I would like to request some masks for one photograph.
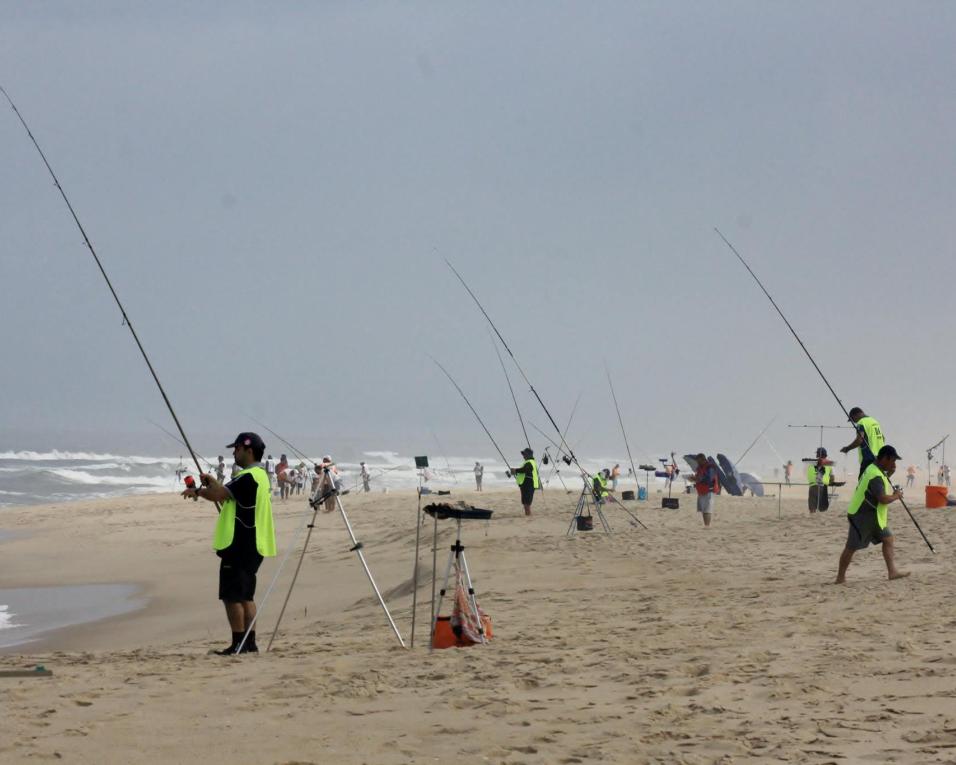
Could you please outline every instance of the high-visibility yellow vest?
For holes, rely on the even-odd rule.
[[[865,415],[856,422],[857,428],[862,427],[864,431],[864,439],[874,459],[884,445],[885,441],[879,422],[873,418]],[[863,459],[863,444],[861,444],[859,451],[859,457],[861,463]]]
[[[268,475],[262,467],[254,466],[238,472],[237,478],[247,473],[251,474],[257,485],[255,511],[256,545],[258,553],[264,557],[276,556],[276,541],[271,508],[271,490]],[[236,500],[232,498],[223,501],[214,533],[213,550],[222,550],[230,546],[233,542],[236,519]]]
[[[864,504],[870,504],[864,499],[869,482],[878,477],[883,481],[884,494],[892,494],[893,490],[889,480],[876,463],[871,463],[864,472],[850,501],[847,511],[848,515],[855,515]],[[877,518],[880,529],[886,528],[888,512],[887,504],[877,504],[876,509]]]
[[[599,472],[594,476],[594,480],[597,485],[594,486],[595,492],[594,490],[595,495],[601,499],[605,498],[609,493],[607,489],[608,483],[603,474],[603,472]]]
[[[817,464],[812,464],[808,467],[807,474],[807,479],[809,484],[813,485],[817,484]],[[826,486],[830,484],[832,479],[832,466],[827,465],[823,466],[822,485]]]
[[[529,465],[532,467],[532,485],[534,489],[540,489],[540,484],[537,466],[535,459],[528,459],[523,463],[522,467]],[[522,486],[526,478],[526,474],[523,472],[514,474],[518,486]]]

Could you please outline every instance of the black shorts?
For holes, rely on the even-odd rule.
[[[256,585],[256,574],[261,562],[261,557],[258,562],[253,560],[240,562],[221,560],[219,579],[219,599],[225,602],[245,602],[254,600]]]
[[[853,550],[861,550],[872,544],[882,544],[885,539],[893,536],[888,526],[880,530],[875,511],[871,510],[861,510],[853,515],[848,515],[849,527],[846,547]]]
[[[521,502],[524,505],[532,505],[535,489],[529,478],[525,480],[527,481],[520,486]]]

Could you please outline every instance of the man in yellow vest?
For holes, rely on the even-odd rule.
[[[265,449],[263,440],[255,433],[243,432],[226,448],[232,448],[235,462],[242,470],[225,486],[208,473],[201,476],[202,486],[183,491],[183,498],[198,497],[221,504],[212,547],[221,559],[219,581],[219,599],[223,601],[232,636],[231,646],[215,653],[228,656],[235,653],[256,616],[255,593],[257,572],[264,558],[276,555],[276,546],[271,504],[271,488],[268,474],[260,463]],[[250,631],[241,652],[258,652],[255,631]]]
[[[829,510],[829,486],[842,486],[843,482],[833,481],[832,463],[828,458],[827,450],[820,446],[816,452],[817,461],[809,465],[807,471],[808,495],[808,505],[810,514]]]
[[[525,461],[521,466],[512,471],[521,493],[521,501],[526,516],[531,516],[531,507],[535,490],[540,488],[539,476],[536,462],[533,457],[533,450],[529,447],[522,450],[521,454]]]
[[[848,508],[849,531],[845,548],[840,556],[836,584],[845,583],[846,572],[855,552],[873,544],[881,544],[889,580],[907,577],[909,572],[901,572],[896,568],[894,560],[893,535],[887,524],[887,506],[902,497],[902,492],[891,485],[889,478],[896,469],[896,461],[900,458],[893,446],[885,445],[877,452],[875,461],[867,466],[851,499]]]
[[[850,444],[841,448],[841,452],[845,454],[859,447],[860,470],[858,475],[861,477],[869,464],[873,462],[880,449],[886,442],[879,422],[875,419],[866,415],[860,407],[853,407],[849,412],[850,418],[857,432],[854,441]]]
[[[609,495],[608,484],[611,473],[606,467],[594,474],[592,485],[592,494],[596,503],[599,505],[605,504]]]

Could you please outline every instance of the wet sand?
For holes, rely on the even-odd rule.
[[[400,648],[375,600],[338,515],[321,515],[273,652],[232,659],[206,655],[229,637],[221,606],[215,599],[217,561],[209,547],[215,511],[165,495],[3,511],[2,529],[29,532],[3,544],[4,586],[136,582],[149,601],[142,611],[56,633],[27,652],[0,654],[0,669],[45,664],[52,678],[2,679],[5,728],[0,761],[61,758],[78,763],[401,763],[452,760],[464,763],[686,762],[951,762],[956,739],[956,660],[950,635],[956,619],[948,605],[954,534],[949,510],[926,510],[913,498],[909,503],[939,552],[931,555],[901,508],[890,509],[900,566],[914,575],[889,583],[877,548],[857,553],[845,586],[830,585],[845,537],[846,488],[827,514],[808,515],[804,488],[792,488],[777,507],[777,498],[718,498],[714,526],[704,530],[687,494],[676,512],[657,509],[661,495],[628,504],[650,528],[635,528],[619,510],[606,511],[616,533],[565,534],[578,494],[554,490],[536,499],[534,520],[522,517],[516,491],[451,494],[497,511],[491,523],[466,523],[463,539],[481,605],[495,621],[491,645],[429,653],[422,640],[429,616],[431,521],[425,526],[416,649]],[[346,496],[346,508],[401,631],[408,639],[416,505],[413,492]],[[303,502],[276,503],[280,557],[305,517]],[[262,612],[259,643],[265,645],[294,568],[296,553]],[[454,525],[442,521],[438,558],[442,570]],[[277,565],[272,560],[261,569],[260,600]]]

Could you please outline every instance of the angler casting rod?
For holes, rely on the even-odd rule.
[[[394,621],[374,578],[363,553],[363,544],[356,539],[353,529],[341,501],[333,480],[329,474],[330,489],[324,494],[309,501],[313,508],[313,526],[319,505],[331,496],[335,497],[336,504],[353,545],[349,550],[356,552],[376,596],[394,633],[402,647],[407,647]],[[316,465],[310,458],[272,429],[254,418],[249,418],[267,430],[300,457]],[[298,566],[295,573],[296,577],[301,566],[309,539],[308,535],[303,546]],[[269,643],[270,647],[278,629],[282,616],[281,612]],[[287,604],[295,583],[294,577],[285,600]],[[309,535],[312,533],[310,525]]]
[[[718,229],[714,227],[716,233],[741,262],[754,279],[785,323],[837,402],[847,418],[858,432],[860,431],[850,417],[848,411],[835,391],[826,378],[801,339],[767,290],[751,268],[736,249]],[[931,551],[935,554],[935,550],[901,496],[900,501],[914,525]]]
[[[143,358],[175,423],[184,444],[191,456],[198,472],[202,472],[197,455],[191,446],[185,432],[173,407],[115,289],[98,256],[93,245],[49,162],[19,110],[6,90],[0,85],[0,91],[9,103],[36,149],[54,182],[82,236],[121,313],[124,324],[128,327]],[[217,502],[215,508],[220,509]]]
[[[638,524],[647,531],[648,529],[644,523],[619,500],[612,493],[607,496]],[[557,448],[561,448],[552,439],[533,423],[529,421],[529,424],[553,445]],[[581,473],[589,480],[593,482],[593,475],[583,468],[576,459],[574,461]]]
[[[625,443],[628,456],[636,483],[638,479],[637,470],[633,460],[625,430],[623,421],[608,367],[605,361],[606,374],[622,433]],[[649,494],[649,485],[647,489]]]

